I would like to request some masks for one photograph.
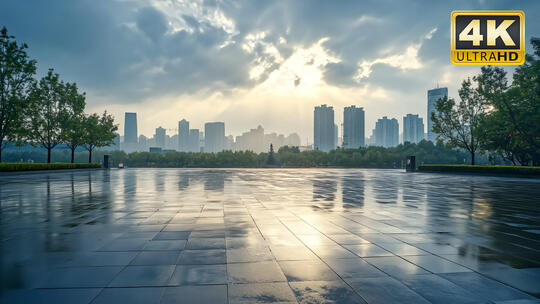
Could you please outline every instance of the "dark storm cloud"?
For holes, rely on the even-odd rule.
[[[0,25],[6,25],[11,34],[30,45],[30,54],[39,61],[41,72],[53,66],[65,79],[77,81],[82,87],[99,95],[112,96],[119,102],[136,102],[147,97],[182,93],[226,91],[240,87],[251,87],[258,82],[249,79],[249,70],[254,60],[264,60],[269,66],[258,81],[263,81],[268,74],[280,66],[273,54],[269,54],[259,43],[250,54],[241,48],[245,38],[250,33],[266,32],[263,42],[273,45],[284,59],[290,56],[295,47],[312,45],[324,37],[330,38],[323,44],[329,53],[339,58],[341,62],[325,65],[324,78],[330,84],[341,86],[359,85],[353,80],[358,63],[401,53],[411,44],[422,44],[417,55],[424,66],[422,74],[415,70],[402,70],[382,64],[374,66],[370,79],[363,79],[360,84],[368,83],[395,88],[396,82],[405,83],[401,89],[423,88],[422,81],[430,81],[441,67],[449,65],[449,13],[456,9],[524,9],[527,17],[527,36],[540,36],[539,20],[540,4],[536,1],[523,1],[518,3],[507,1],[403,1],[379,0],[375,1],[301,1],[203,0],[197,6],[200,12],[185,11],[165,11],[158,5],[170,3],[170,8],[178,7],[176,0],[165,1],[53,0],[2,0],[0,4]],[[233,23],[233,32],[212,22],[217,10]],[[434,28],[438,29],[430,40],[424,37]],[[183,25],[181,29],[174,28],[172,20]],[[208,14],[209,18],[200,18],[201,12]]]

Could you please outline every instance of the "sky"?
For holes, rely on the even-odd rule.
[[[409,113],[418,114],[425,119],[427,110],[427,90],[439,86],[448,86],[450,97],[456,97],[461,81],[479,72],[480,66],[455,66],[450,63],[450,13],[454,10],[523,10],[525,15],[527,50],[530,37],[540,37],[540,1],[470,1],[402,1],[392,0],[358,1],[298,0],[292,1],[239,0],[192,0],[1,0],[0,5],[0,26],[6,26],[10,34],[29,45],[28,54],[38,61],[38,77],[43,76],[49,68],[54,68],[64,81],[75,82],[87,95],[87,113],[107,111],[114,115],[122,136],[124,112],[138,112],[139,134],[153,136],[155,128],[163,125],[171,136],[176,133],[178,121],[184,118],[190,122],[190,127],[204,129],[204,122],[225,121],[226,134],[238,135],[261,124],[269,132],[288,134],[295,132],[301,136],[303,144],[313,141],[313,107],[322,104],[334,106],[336,123],[340,125],[343,119],[343,107],[353,105],[363,107],[366,112],[366,136],[370,136],[376,120],[383,116],[397,118],[401,126],[403,116]],[[506,67],[510,75],[514,67]]]

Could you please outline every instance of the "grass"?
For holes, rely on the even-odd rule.
[[[17,163],[0,163],[0,172],[30,171],[41,170],[48,170],[71,169],[76,169],[97,168],[101,168],[101,164],[95,163],[27,163],[19,162]]]
[[[433,172],[454,172],[458,173],[462,172],[469,173],[502,174],[515,175],[540,176],[540,167],[524,166],[513,166],[491,165],[418,165],[418,171]]]

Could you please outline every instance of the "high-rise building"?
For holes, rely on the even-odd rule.
[[[437,88],[428,90],[427,95],[428,99],[427,112],[427,139],[431,141],[435,141],[437,134],[433,132],[432,128],[433,126],[433,122],[431,118],[431,113],[436,113],[436,104],[439,99],[446,97],[448,97],[448,88],[445,87],[441,88]]]
[[[390,147],[397,146],[399,141],[399,126],[398,122],[395,118],[389,119],[385,116],[378,120],[375,127],[374,131],[375,139],[375,146]]]
[[[365,113],[362,107],[357,108],[353,104],[352,106],[344,108],[343,133],[343,144],[344,148],[354,148],[356,149],[365,145]]]
[[[138,151],[147,151],[149,146],[148,144],[148,140],[146,136],[142,134],[140,134],[138,139],[139,143],[138,144]]]
[[[189,132],[188,147],[188,151],[191,152],[199,152],[200,150],[199,135],[200,137],[199,130],[197,129],[190,129]]]
[[[224,150],[225,146],[225,127],[223,122],[210,122],[205,124],[205,142],[204,151],[210,153],[216,153]]]
[[[124,143],[123,150],[130,152],[136,151],[138,142],[137,141],[138,136],[137,129],[137,114],[130,112],[125,112],[124,133]]]
[[[155,136],[156,146],[161,148],[165,148],[166,146],[166,130],[160,126],[161,127],[156,128],[155,131]]]
[[[314,149],[323,151],[327,152],[335,148],[335,141],[334,112],[333,107],[329,107],[325,104],[320,106],[316,106],[314,110]]]
[[[189,125],[189,121],[182,119],[178,124],[178,151],[185,152],[189,151],[188,145],[189,147],[189,132],[190,134]]]
[[[424,126],[423,119],[418,115],[408,114],[403,117],[403,142],[417,143],[424,139]]]

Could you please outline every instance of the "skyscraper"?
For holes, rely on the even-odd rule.
[[[397,146],[399,141],[399,127],[398,122],[395,118],[389,119],[385,116],[378,120],[375,127],[374,131],[375,139],[375,146],[390,147]]]
[[[333,107],[329,107],[325,104],[320,106],[316,106],[314,110],[314,149],[323,151],[327,152],[335,148],[335,141],[334,112]]]
[[[178,151],[185,152],[189,151],[189,137],[190,133],[189,128],[189,121],[182,119],[178,124]]]
[[[123,149],[128,152],[132,152],[137,150],[137,140],[138,136],[137,127],[137,114],[130,112],[125,112],[124,133],[124,145]]]
[[[344,108],[343,133],[343,144],[344,148],[354,148],[356,149],[365,145],[365,113],[362,107],[357,108],[353,104],[352,106]]]
[[[437,134],[432,131],[433,123],[431,117],[431,113],[436,112],[436,105],[437,101],[441,98],[448,97],[448,88],[445,87],[441,88],[437,88],[428,90],[427,95],[428,99],[427,122],[427,139],[431,141],[435,141]]]
[[[408,114],[403,117],[403,142],[417,143],[424,139],[424,126],[423,119],[418,115]]]
[[[225,146],[225,127],[223,122],[210,122],[205,124],[205,142],[204,151],[210,153],[216,153],[224,150]]]
[[[160,126],[161,127],[156,128],[155,131],[155,136],[156,146],[162,148],[166,148],[166,144],[165,146],[166,140],[166,130]]]
[[[199,138],[200,134],[198,129],[190,129],[189,132],[188,147],[188,151],[191,152],[198,152],[200,151]]]

